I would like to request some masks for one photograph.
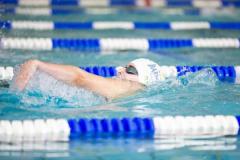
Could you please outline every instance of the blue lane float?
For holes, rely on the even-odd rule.
[[[0,142],[5,141],[6,142],[26,140],[27,141],[70,141],[74,139],[87,136],[92,138],[100,136],[104,138],[120,136],[126,138],[130,136],[135,138],[142,137],[156,138],[165,136],[176,137],[186,137],[217,136],[235,136],[239,134],[239,116],[207,115],[208,116],[169,116],[149,118],[136,117],[112,118],[92,118],[66,119],[47,119],[25,120],[0,120],[1,135]]]
[[[136,6],[157,7],[223,7],[227,6],[236,7],[240,7],[240,1],[224,0],[215,0],[211,1],[195,0],[185,0],[181,1],[175,0],[159,0],[159,2],[155,4],[153,0],[100,0],[102,1],[96,0],[60,0],[62,1],[56,0],[41,0],[37,1],[21,0],[0,0],[1,5],[2,4],[12,5],[27,6],[50,6],[61,5],[59,6],[66,5],[87,7],[90,6],[100,6],[104,7],[113,6]]]
[[[228,82],[238,84],[240,84],[240,66],[160,66],[160,68],[161,76],[167,78],[171,78],[183,76],[188,74],[200,71],[204,69],[210,69],[213,71],[220,81],[224,82]],[[89,66],[85,67],[79,67],[84,70],[86,70],[85,71],[99,76],[106,77],[113,77],[117,75],[117,71],[118,67],[114,66]],[[3,68],[5,67],[0,67],[0,80],[11,80],[13,76],[13,67],[9,67]]]
[[[133,50],[146,52],[147,51],[158,51],[164,48],[240,48],[240,39],[236,38],[204,38],[182,39],[156,39],[134,38],[118,38],[84,39],[76,39],[46,38],[0,38],[1,49],[11,49],[34,50],[43,50],[64,49],[96,52],[100,51],[107,51],[101,53],[110,53],[108,51],[126,51]]]
[[[136,29],[147,29],[151,30],[155,29],[172,30],[189,30],[210,29],[221,29],[226,30],[224,29],[240,30],[240,22],[209,22],[205,21],[197,22],[163,22],[127,22],[129,21],[121,22],[116,21],[114,22],[101,21],[95,22],[62,22],[42,21],[0,21],[0,28],[7,29],[22,29],[43,30],[48,30],[65,29],[84,30],[82,29],[95,30],[117,29],[133,30]]]

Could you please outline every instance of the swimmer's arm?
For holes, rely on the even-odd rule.
[[[64,65],[53,64],[36,60],[30,60],[28,61],[27,61],[21,66],[20,71],[17,76],[16,79],[16,85],[17,87],[20,91],[24,89],[29,81],[30,79],[36,71],[38,69],[47,73],[57,79],[66,82],[64,83],[72,84],[74,80],[78,74],[80,68],[72,66]]]
[[[144,87],[140,84],[136,82],[127,81],[115,79],[107,78],[105,78],[91,74],[83,70],[78,67],[67,65],[54,64],[40,61],[36,60],[32,60],[23,64],[19,75],[17,78],[17,87],[18,85],[20,90],[23,90],[31,77],[36,70],[38,69],[47,73],[55,78],[71,85],[72,85],[85,88],[110,99],[116,98],[130,94],[131,94],[138,90],[143,88]]]
[[[64,65],[54,64],[43,62],[39,62],[38,67],[41,70],[49,74],[55,78],[71,85],[72,85],[84,88],[92,91],[109,99],[112,99],[128,95],[133,93],[138,90],[143,88],[144,87],[140,84],[136,82],[114,79],[110,78],[106,78],[91,74],[83,70],[78,67],[68,65]]]

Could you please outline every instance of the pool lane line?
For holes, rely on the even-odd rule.
[[[0,13],[3,14],[12,14],[21,15],[42,16],[46,16],[65,15],[80,14],[82,15],[87,14],[92,15],[96,15],[117,14],[136,14],[145,15],[158,12],[161,14],[166,15],[187,15],[191,16],[206,15],[231,15],[238,14],[235,12],[237,11],[232,8],[214,8],[216,9],[210,8],[164,8],[160,10],[153,9],[155,10],[144,9],[138,8],[140,9],[133,9],[111,8],[86,8],[64,9],[59,8],[41,7],[36,8],[26,7],[14,7],[8,8],[4,7],[6,8],[0,8]]]
[[[200,71],[204,69],[212,69],[212,70],[220,81],[224,82],[228,82],[238,84],[240,84],[240,66],[160,66],[160,69],[159,76],[162,77],[162,81],[169,78],[174,78],[186,75],[190,73],[194,73]],[[113,77],[117,75],[117,67],[115,66],[87,66],[83,67],[79,67],[82,69],[88,72],[99,76],[106,77]],[[12,79],[14,75],[13,68],[13,67],[9,66],[10,67],[0,67],[0,80],[5,81],[13,80]]]
[[[240,48],[240,38],[204,38],[182,39],[173,39],[167,38],[165,39],[161,38],[157,39],[135,38],[76,38],[16,38],[0,38],[0,49],[9,49],[32,50],[44,50],[63,49],[83,51],[87,51],[96,52],[105,51],[100,53],[105,54],[110,54],[106,51],[123,51],[133,50],[145,52],[148,51],[154,52],[164,48],[164,49],[179,48]]]
[[[240,2],[238,1],[226,0],[214,0],[210,1],[202,0],[185,0],[181,1],[177,0],[61,0],[63,1],[55,0],[40,0],[36,1],[28,0],[0,0],[0,4],[10,5],[27,6],[71,6],[92,7],[102,7],[121,6],[125,6],[133,7],[131,6],[146,7],[196,7],[200,8],[209,7],[215,8],[224,7],[240,7]]]
[[[207,30],[211,29],[232,30],[240,30],[240,22],[218,22],[210,21],[212,22],[202,21],[195,21],[197,22],[189,21],[185,21],[163,22],[141,22],[119,21],[107,21],[85,22],[62,22],[42,21],[0,21],[0,28],[5,29],[19,29],[42,30],[54,30],[63,29],[68,30],[66,29],[77,30],[103,30],[114,29],[133,30],[137,29],[158,30],[158,29],[165,30],[201,30],[205,29]]]
[[[8,141],[28,140],[29,141],[47,140],[58,141],[60,140],[65,141],[70,141],[76,139],[85,138],[81,136],[88,136],[88,138],[93,138],[97,136],[107,137],[114,137],[121,136],[127,138],[131,137],[136,138],[140,138],[145,136],[151,138],[155,138],[163,136],[182,137],[197,137],[206,136],[204,137],[213,136],[236,136],[239,134],[240,116],[224,115],[206,115],[204,116],[159,116],[151,118],[134,117],[112,118],[86,118],[64,119],[51,119],[19,120],[0,120],[1,136],[1,141],[6,141],[3,135],[11,137]]]

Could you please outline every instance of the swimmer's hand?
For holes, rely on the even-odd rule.
[[[26,86],[28,82],[32,76],[36,71],[38,67],[39,63],[39,61],[37,60],[30,60],[28,61],[27,61],[21,65],[20,70],[17,76],[16,75],[15,83],[18,90],[23,91]]]

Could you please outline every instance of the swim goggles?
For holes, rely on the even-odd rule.
[[[135,67],[130,65],[131,66],[127,66],[125,67],[126,69],[126,73],[136,75],[138,75],[138,72]]]

